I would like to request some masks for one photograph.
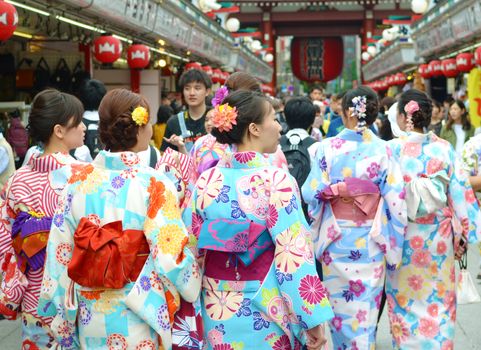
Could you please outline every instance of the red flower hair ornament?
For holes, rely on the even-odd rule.
[[[236,107],[231,107],[227,103],[216,106],[211,120],[213,124],[218,130],[220,132],[229,131],[232,129],[233,125],[237,125],[237,121],[236,121],[238,114]]]

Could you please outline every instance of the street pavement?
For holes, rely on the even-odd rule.
[[[476,304],[462,305],[458,305],[455,339],[455,349],[468,350],[481,350],[481,329],[480,325],[481,303]],[[16,350],[21,348],[21,335],[20,322],[16,321],[10,322],[4,320],[0,322],[0,350]],[[392,350],[391,338],[387,316],[387,312],[384,312],[378,328],[377,343],[376,350]],[[481,293],[481,280],[477,280],[476,276],[478,272],[479,261],[480,257],[476,246],[471,246],[468,255],[468,268],[476,284],[479,293]]]

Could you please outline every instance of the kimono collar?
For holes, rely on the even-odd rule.
[[[363,142],[367,140],[371,140],[375,135],[369,128],[365,128],[362,132],[358,132],[358,131],[345,128],[335,137],[340,138],[349,141]]]
[[[426,134],[411,131],[406,135],[401,137],[401,139],[407,141],[405,142],[418,143],[430,142],[430,140],[436,141],[439,138],[431,131]]]
[[[96,167],[103,168],[111,170],[125,170],[141,166],[139,157],[136,153],[127,151],[125,152],[112,152],[101,150],[95,158],[92,164]]]
[[[218,164],[221,167],[238,169],[259,167],[271,165],[269,159],[268,155],[252,151],[248,151],[246,152],[226,152],[222,157]]]
[[[41,154],[34,154],[28,163],[28,165],[33,171],[42,172],[48,172],[56,170],[75,161],[70,155],[58,152],[44,156]]]

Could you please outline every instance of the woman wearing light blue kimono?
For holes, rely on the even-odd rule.
[[[481,228],[481,217],[475,196],[465,174],[458,165],[454,149],[448,142],[438,137],[433,132],[423,133],[430,123],[432,103],[425,93],[413,89],[402,93],[397,107],[398,113],[397,121],[401,131],[406,131],[397,139],[390,141],[393,157],[401,164],[402,174],[405,183],[408,214],[408,226],[404,242],[402,264],[390,277],[386,286],[388,308],[394,347],[400,349],[452,350],[456,315],[455,270],[455,258],[460,258],[465,248],[465,241],[475,242]]]
[[[302,188],[303,197],[309,206],[309,215],[313,221],[311,225],[316,257],[322,264],[323,278],[335,316],[330,323],[334,349],[371,349],[375,346],[376,326],[386,273],[395,269],[401,260],[403,238],[406,225],[406,209],[402,179],[398,164],[393,162],[386,142],[375,136],[367,127],[376,119],[378,112],[378,97],[372,89],[362,86],[347,92],[342,101],[343,123],[347,127],[335,137],[323,140],[318,150],[310,174]]]
[[[325,290],[317,275],[313,259],[312,242],[301,207],[299,192],[295,181],[287,171],[272,166],[263,153],[275,153],[279,143],[281,127],[276,120],[273,108],[263,96],[247,91],[237,91],[228,95],[216,109],[211,121],[214,125],[212,132],[218,142],[236,146],[236,153],[226,152],[216,166],[203,172],[196,183],[192,198],[192,214],[186,221],[192,221],[193,232],[198,238],[198,249],[204,253],[204,275],[201,301],[207,349],[300,349],[301,345],[306,345],[309,350],[319,349],[325,342],[323,323],[333,317]]]
[[[173,341],[172,332],[174,317],[181,297],[188,302],[193,302],[199,294],[201,278],[197,262],[187,247],[188,235],[181,218],[176,187],[164,174],[142,165],[137,152],[146,148],[152,135],[147,102],[143,97],[124,89],[114,89],[104,97],[99,108],[99,133],[106,150],[100,152],[92,163],[73,166],[58,208],[54,217],[47,249],[47,257],[38,310],[41,315],[53,317],[51,328],[62,349],[171,349]]]

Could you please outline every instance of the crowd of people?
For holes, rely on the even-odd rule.
[[[363,85],[327,98],[321,87],[313,87],[309,95],[278,100],[263,95],[258,80],[247,73],[235,72],[213,95],[211,79],[201,70],[184,71],[178,82],[185,106],[163,94],[156,117],[143,96],[122,88],[108,91],[100,81],[87,80],[76,96],[48,88],[34,98],[26,129],[34,143],[20,168],[15,170],[12,148],[0,137],[2,193],[0,207],[0,314],[10,320],[22,318],[22,349],[284,349],[331,349],[369,350],[375,348],[377,324],[386,303],[394,349],[453,350],[456,313],[455,264],[466,252],[467,244],[481,240],[481,216],[475,191],[481,190],[478,157],[481,153],[481,136],[476,136],[462,101],[454,100],[447,110],[423,92],[411,88],[395,98],[382,99],[370,88]]]

